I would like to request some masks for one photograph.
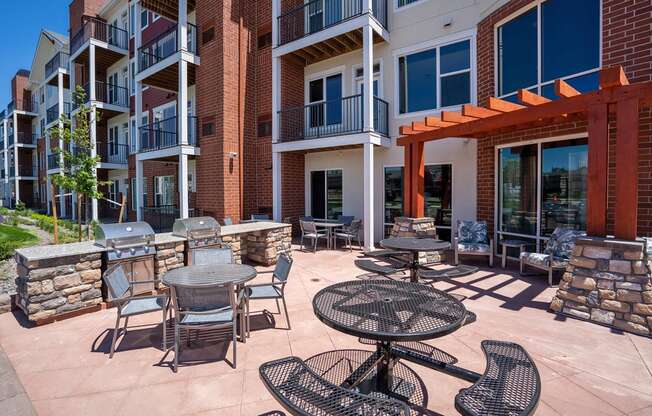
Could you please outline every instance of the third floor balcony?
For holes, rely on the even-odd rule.
[[[46,112],[46,124],[50,124],[54,122],[60,118],[59,104],[57,103],[48,108]],[[71,105],[69,102],[64,102],[63,113],[68,117],[70,117]]]
[[[152,40],[139,48],[138,52],[139,66],[139,73],[161,62],[174,54],[180,50],[180,44],[178,38],[178,27],[175,25]],[[195,25],[188,23],[188,44],[187,51],[198,56],[197,39],[197,28]]]
[[[122,86],[100,80],[94,82],[94,90],[95,96],[94,101],[101,104],[97,106],[108,112],[108,113],[105,117],[109,118],[121,113],[129,111],[129,92],[127,88]],[[86,105],[90,106],[91,97],[90,82],[83,85],[86,98]],[[73,110],[77,109],[78,105],[74,102]],[[109,105],[105,107],[103,104]]]
[[[108,48],[117,50],[123,55],[127,53],[129,45],[129,35],[127,31],[96,18],[85,16],[83,22],[81,29],[72,37],[70,45],[70,50],[73,55],[87,42],[92,39],[96,40],[101,44],[106,44]]]
[[[48,61],[45,66],[45,78],[48,78],[59,69],[68,70],[69,66],[69,60],[70,56],[66,53],[60,51],[55,54],[53,58]]]
[[[181,144],[180,138],[178,132],[178,127],[177,116],[154,122],[139,128],[140,147],[139,150],[141,153],[175,147]],[[188,116],[188,132],[187,143],[191,146],[198,146],[197,121],[197,117],[193,116]]]
[[[127,144],[110,141],[104,141],[100,142],[97,142],[96,149],[101,163],[112,164],[126,165],[128,160],[129,148]]]
[[[278,17],[278,47],[329,30],[333,33],[313,39],[315,43],[306,41],[306,46],[311,45],[315,47],[298,54],[308,61],[324,59],[362,47],[362,35],[358,29],[364,24],[362,20],[356,24],[356,19],[360,19],[367,14],[365,6],[367,0],[312,0],[283,12]],[[384,29],[388,28],[388,0],[372,0],[371,18]],[[311,55],[325,55],[320,57]]]

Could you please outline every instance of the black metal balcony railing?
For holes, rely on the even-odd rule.
[[[358,94],[340,99],[311,104],[304,106],[287,109],[279,111],[279,141],[290,141],[342,135],[363,132],[363,106],[362,95]],[[386,136],[388,135],[388,103],[378,97],[374,97],[374,131]]]
[[[292,9],[278,17],[278,44],[282,45],[333,26],[347,20],[363,14],[363,0],[313,0],[309,2]],[[383,27],[387,28],[387,0],[373,0],[372,9],[372,14]]]
[[[72,37],[70,50],[72,55],[87,41],[92,38],[102,42],[106,42],[111,45],[128,51],[129,41],[129,35],[127,31],[95,18],[85,16],[81,29]]]
[[[60,155],[58,154],[48,154],[47,158],[48,168],[49,169],[55,169],[59,168],[60,164]]]
[[[180,145],[180,143],[177,132],[177,116],[154,122],[144,126],[140,127],[139,132],[140,152],[146,152],[168,148]],[[197,117],[193,116],[188,116],[188,144],[194,146],[198,146],[197,121]]]
[[[69,69],[69,58],[70,56],[66,53],[61,51],[56,53],[52,59],[46,63],[45,68],[45,77],[48,77],[60,68],[63,69]]]
[[[11,130],[8,132],[7,139],[7,146],[9,147],[14,144],[14,134],[13,130]]]
[[[23,177],[36,177],[37,175],[37,171],[35,167],[27,166],[19,166],[17,170],[13,165],[11,168],[10,166],[10,177],[16,177],[16,171],[18,172],[18,176]]]
[[[144,221],[150,224],[154,231],[158,233],[171,231],[174,223],[176,219],[180,218],[180,209],[173,205],[165,205],[163,206],[156,206],[144,207],[142,208],[143,220]],[[201,216],[202,214],[201,210],[190,208],[189,211],[189,217],[194,217]]]
[[[16,135],[16,143],[32,145],[32,144],[36,144],[35,135],[30,133],[18,132]]]
[[[59,104],[57,103],[47,109],[46,114],[46,123],[49,124],[59,119]],[[68,117],[70,117],[71,106],[69,102],[64,102],[64,114]]]
[[[15,102],[13,100],[7,105],[7,109],[6,114],[8,115],[12,113],[15,107]]]
[[[124,107],[129,107],[129,92],[127,88],[102,81],[95,81],[95,100],[108,104]],[[86,83],[83,88],[84,88],[86,95],[88,101],[90,98],[90,84]]]
[[[120,143],[110,142],[97,142],[97,154],[101,157],[101,162],[105,163],[122,164],[127,164],[128,157],[129,151],[128,145]]]
[[[177,26],[173,26],[168,31],[164,32],[145,45],[139,48],[138,52],[139,66],[139,71],[141,72],[162,61],[180,50],[178,39],[178,33]],[[188,46],[187,51],[198,56],[197,39],[197,27],[189,22],[188,27]]]

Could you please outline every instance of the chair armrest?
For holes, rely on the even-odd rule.
[[[275,286],[280,286],[283,284],[279,283],[275,283],[273,282],[271,283],[267,283],[253,284],[249,284],[245,286],[245,289],[251,287],[256,287]]]
[[[129,281],[129,284],[131,285],[144,284],[155,283],[159,283],[162,281],[160,280],[142,280],[140,281]]]
[[[168,296],[164,294],[160,295],[151,295],[141,296],[135,295],[137,296],[131,296],[127,298],[122,298],[127,301],[131,300],[146,299],[162,299],[169,300],[169,296]]]
[[[181,310],[180,309],[179,314],[184,315],[209,315],[225,311],[232,308],[230,307],[231,306],[223,308],[206,310],[197,311],[187,310]]]

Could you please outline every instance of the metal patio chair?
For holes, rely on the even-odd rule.
[[[182,330],[192,331],[230,329],[232,339],[233,353],[232,367],[236,369],[237,320],[242,311],[238,307],[242,300],[239,294],[237,301],[233,283],[220,286],[205,288],[171,287],[171,295],[174,312],[174,354],[173,371],[177,373],[181,343],[180,334]],[[244,319],[241,315],[241,331],[244,331]]]
[[[231,217],[225,217],[223,220],[223,225],[226,226],[233,225],[233,222]]]
[[[310,221],[306,221],[300,220],[301,236],[301,241],[300,245],[301,249],[304,249],[304,239],[313,239],[313,252],[317,252],[317,244],[319,239],[322,238],[328,240],[328,235],[327,231],[323,230],[318,230],[314,222]]]
[[[341,223],[345,226],[350,226],[352,222],[353,222],[355,218],[354,216],[350,216],[338,215],[337,217],[337,221]]]
[[[556,271],[564,271],[569,263],[571,255],[575,245],[575,240],[580,237],[585,236],[585,232],[576,230],[556,227],[547,242],[543,253],[521,252],[519,257],[520,263],[520,275],[526,275],[526,266],[547,272],[549,286],[553,286],[553,273]]]
[[[358,244],[360,250],[362,248],[360,240],[359,235],[362,223],[362,220],[359,219],[351,221],[350,225],[346,225],[334,232],[335,244],[336,249],[338,239],[344,240],[348,245],[351,251],[353,250],[352,241],[355,239]]]
[[[454,258],[454,264],[459,266],[459,254],[466,255],[489,257],[489,266],[493,268],[493,239],[489,238],[487,225],[486,221],[481,221],[465,220],[467,221],[458,220],[457,225],[457,232],[453,242]]]
[[[271,283],[254,284],[246,285],[244,289],[244,296],[246,320],[246,326],[247,336],[249,336],[250,330],[250,316],[249,301],[252,299],[275,299],[279,315],[281,313],[279,299],[282,300],[285,315],[287,323],[287,330],[291,329],[290,319],[288,314],[284,291],[293,262],[294,261],[285,254],[282,254],[278,257],[275,269],[272,271],[266,271],[258,272],[259,275],[262,274],[272,273]]]
[[[266,221],[270,220],[270,215],[268,214],[252,214],[251,216],[251,220],[260,221]]]
[[[192,265],[202,265],[225,264],[229,264],[234,263],[233,250],[227,247],[228,248],[207,248],[195,249],[192,254]]]
[[[154,312],[162,312],[163,350],[166,351],[166,317],[169,306],[169,299],[167,295],[138,296],[134,296],[133,291],[134,285],[148,283],[150,284],[156,282],[153,280],[130,282],[121,264],[117,264],[109,267],[103,276],[104,283],[113,298],[113,301],[117,309],[117,317],[110,349],[110,354],[109,359],[113,357],[118,334],[120,327],[120,321],[124,316],[125,320],[123,330],[123,337],[127,330],[129,317]]]

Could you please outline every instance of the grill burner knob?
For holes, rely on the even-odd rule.
[[[115,249],[116,257],[121,257],[122,253],[121,250],[117,249],[116,251]]]
[[[149,246],[144,246],[144,251],[145,253],[149,253]]]
[[[134,255],[136,251],[135,248],[130,248],[130,252],[133,256]]]

